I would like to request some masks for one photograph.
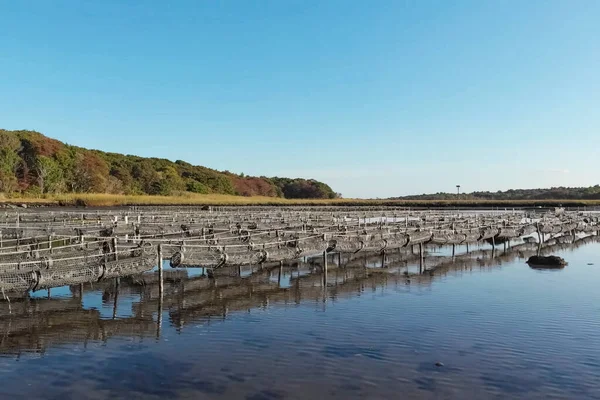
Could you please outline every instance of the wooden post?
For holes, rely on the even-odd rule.
[[[283,263],[281,260],[279,264],[278,277],[278,286],[282,285],[281,284],[281,280],[283,267]]]
[[[112,243],[114,251],[114,255],[115,261],[118,261],[118,255],[117,242],[117,238],[115,237],[113,238],[112,239]]]
[[[328,270],[327,257],[327,253],[325,250],[323,253],[323,286],[326,287],[327,285],[327,276]]]
[[[163,263],[162,246],[160,243],[158,246],[157,260],[158,264],[159,284],[159,295],[162,300],[163,294]]]
[[[422,273],[423,273],[424,267],[424,253],[423,244],[421,243],[419,243],[419,272]]]
[[[115,290],[113,308],[113,319],[116,319],[117,313],[118,295],[120,282],[120,278],[116,276],[115,281]]]

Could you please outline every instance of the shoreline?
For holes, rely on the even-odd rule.
[[[197,195],[169,196],[86,194],[64,194],[62,195],[52,195],[45,198],[8,198],[0,196],[0,208],[76,207],[171,206],[303,206],[307,207],[330,206],[344,207],[349,206],[405,207],[418,208],[534,208],[559,207],[600,207],[600,200],[585,200],[581,199],[559,200],[550,199],[542,200],[475,200],[471,199],[459,200],[417,200],[365,199],[292,199],[261,197],[251,197],[224,195]]]

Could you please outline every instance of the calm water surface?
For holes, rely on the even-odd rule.
[[[94,287],[53,289],[49,299],[46,291],[36,293],[29,302],[12,301],[11,305],[1,304],[0,398],[47,398],[51,399],[162,398],[275,400],[280,399],[364,399],[600,398],[600,243],[594,242],[556,252],[570,263],[564,270],[546,271],[530,269],[518,255],[456,266],[433,276],[407,278],[399,268],[337,268],[331,259],[327,289],[322,288],[322,275],[311,269],[310,263],[260,273],[249,267],[232,276],[217,277],[214,284],[198,270],[166,272],[169,282],[160,314],[155,285],[135,286],[122,279],[117,290],[112,282]]]

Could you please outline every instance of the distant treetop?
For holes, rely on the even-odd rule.
[[[460,200],[589,200],[600,199],[600,185],[596,185],[589,187],[556,187],[544,189],[512,189],[505,191],[499,191],[493,192],[485,191],[481,191],[469,193],[460,193]],[[446,193],[440,192],[432,194],[413,195],[393,198],[393,199],[414,200],[451,200],[459,198],[456,193]]]

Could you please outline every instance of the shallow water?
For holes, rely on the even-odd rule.
[[[600,249],[600,243],[594,240],[583,246],[556,252],[570,263],[565,269],[548,271],[530,269],[518,255],[503,257],[500,252],[493,261],[477,253],[477,263],[460,263],[429,276],[406,278],[403,268],[384,258],[384,267],[369,258],[367,268],[336,268],[336,256],[331,259],[325,289],[318,260],[269,270],[246,267],[211,283],[202,269],[166,272],[166,291],[161,311],[154,285],[136,286],[125,280],[77,288],[61,288],[35,293],[28,302],[14,302],[0,306],[0,398],[97,398],[284,399],[495,398],[600,398]],[[431,255],[451,255],[448,248],[432,250]]]

